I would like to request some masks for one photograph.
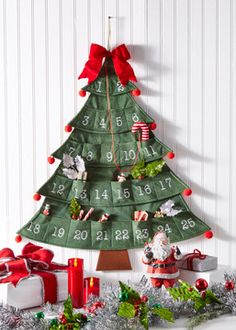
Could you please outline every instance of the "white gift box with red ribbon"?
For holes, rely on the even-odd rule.
[[[0,284],[0,302],[13,306],[17,308],[22,309],[30,308],[42,305],[44,302],[44,295],[42,282],[40,276],[34,275],[26,279],[21,280],[16,287],[10,283],[4,283]],[[66,300],[68,296],[68,276],[67,272],[59,271],[54,273],[57,280],[57,300],[58,302]]]

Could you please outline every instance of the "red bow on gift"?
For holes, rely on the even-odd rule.
[[[203,260],[206,258],[206,255],[201,253],[201,251],[197,249],[194,249],[192,253],[187,253],[189,254],[184,255],[184,258],[187,262],[187,269],[189,270],[193,270],[193,261],[195,258]]]
[[[130,57],[130,54],[125,44],[120,45],[111,51],[111,52],[107,50],[102,46],[92,43],[90,49],[89,60],[87,61],[83,70],[79,77],[79,78],[88,78],[88,83],[93,82],[97,77],[102,66],[103,58],[111,57],[114,65],[115,71],[120,80],[121,84],[125,86],[129,80],[137,81],[133,69],[127,61]]]
[[[53,274],[53,270],[67,270],[67,266],[51,262],[55,254],[52,251],[35,245],[31,243],[27,243],[24,247],[22,251],[22,255],[16,257],[11,249],[5,248],[0,251],[0,283],[11,283],[15,286],[22,280],[28,278],[32,275],[38,275],[42,280],[44,287],[44,302],[56,303],[57,299],[57,280],[55,274]]]

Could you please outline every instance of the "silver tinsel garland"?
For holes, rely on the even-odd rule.
[[[222,305],[208,305],[200,312],[196,312],[191,301],[175,301],[164,288],[160,289],[153,288],[144,276],[139,283],[129,283],[127,284],[140,293],[140,295],[145,295],[149,298],[148,303],[150,307],[158,304],[165,308],[169,308],[174,314],[175,319],[184,316],[188,318],[186,326],[190,329],[207,320],[217,317],[221,315],[230,313],[236,316],[236,290],[227,290],[224,283],[214,283],[210,288],[215,295],[221,300]],[[86,330],[94,330],[127,329],[132,329],[143,330],[138,317],[128,319],[118,316],[117,313],[120,302],[118,297],[120,290],[119,284],[104,283],[103,288],[103,296],[98,300],[105,303],[104,308],[98,308],[95,314],[89,315],[89,322],[82,328]],[[6,330],[12,329],[21,330],[46,330],[50,328],[50,321],[46,315],[59,315],[63,310],[63,304],[54,305],[46,304],[42,309],[45,315],[45,319],[39,319],[35,317],[35,313],[27,311],[17,310],[12,307],[0,305],[0,330]],[[150,326],[155,326],[165,321],[160,320],[157,316],[148,315],[149,323]],[[236,273],[234,274],[225,274],[225,281],[231,281],[236,283]],[[92,304],[99,299],[91,296],[88,305]]]

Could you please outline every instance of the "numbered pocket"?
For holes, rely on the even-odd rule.
[[[155,180],[155,187],[157,196],[159,200],[165,199],[169,197],[173,196],[182,192],[186,187],[181,181],[181,180],[176,177],[171,171],[167,171],[169,172],[162,173],[157,175],[154,180]]]
[[[175,242],[181,240],[180,236],[181,237],[178,227],[177,227],[175,222],[172,217],[166,217],[162,218],[150,220],[152,221],[152,224],[153,236],[156,232],[163,231],[167,234],[170,239],[171,242]]]
[[[67,238],[69,230],[70,222],[70,220],[66,220],[54,217],[53,220],[51,220],[45,235],[45,242],[61,246],[66,246]]]
[[[83,182],[79,180],[74,180],[73,183],[69,196],[69,201],[74,197],[83,205],[89,205],[90,203],[90,198],[89,194],[90,190],[90,183],[88,182]]]
[[[92,247],[91,240],[91,223],[90,221],[86,222],[76,221],[71,220],[69,232],[67,241],[67,245],[68,247],[77,248],[81,248],[83,249]]]
[[[132,191],[131,184],[129,181],[126,181],[121,183],[117,182],[111,182],[112,191],[113,199],[113,204],[116,205],[125,205],[132,204],[134,200]]]
[[[182,212],[175,216],[173,219],[179,231],[183,241],[184,240],[194,237],[198,234],[204,233],[206,229],[206,225],[199,219],[193,214],[190,212]]]
[[[166,153],[165,149],[162,144],[157,142],[155,138],[153,138],[151,139],[143,142],[142,145],[141,152],[142,156],[145,161],[149,161],[156,160],[163,157]]]
[[[82,156],[87,163],[97,163],[100,158],[100,145],[93,144],[89,144],[85,143],[83,147]]]
[[[91,184],[90,187],[90,201],[91,205],[98,205],[107,206],[112,205],[112,194],[111,187],[110,183],[104,184],[100,183],[102,184]]]
[[[24,227],[21,233],[22,233],[22,235],[37,241],[42,241],[44,240],[44,236],[49,224],[49,219],[40,213],[38,213],[38,215]]]
[[[134,247],[139,248],[144,246],[144,243],[148,241],[148,239],[153,237],[153,234],[152,227],[149,221],[137,222],[133,221],[132,224],[133,228],[134,246]]]
[[[92,247],[95,249],[109,249],[111,246],[111,223],[101,223],[93,221],[91,222],[92,234]]]
[[[133,194],[135,201],[135,202],[140,203],[145,202],[152,201],[157,199],[156,194],[156,192],[153,184],[151,180],[147,180],[143,179],[145,180],[139,180],[133,181],[132,190],[133,188]]]
[[[117,249],[132,248],[134,247],[133,235],[132,222],[130,221],[120,221],[112,223],[112,247]]]
[[[73,180],[71,180],[65,177],[55,174],[39,189],[38,193],[45,196],[50,196],[56,199],[59,199],[66,200],[68,195],[69,195],[71,187],[73,183]]]

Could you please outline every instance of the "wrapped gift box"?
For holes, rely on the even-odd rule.
[[[179,279],[183,280],[187,282],[192,285],[194,285],[196,280],[200,278],[204,278],[208,283],[220,282],[224,281],[224,273],[230,271],[229,266],[227,266],[220,265],[217,269],[209,271],[202,272],[200,273],[195,271],[191,271],[183,269],[178,270],[180,271]]]
[[[217,269],[217,257],[213,256],[204,255],[200,253],[200,259],[198,253],[195,253],[195,257],[193,257],[193,254],[186,253],[182,253],[184,257],[176,262],[176,266],[181,269],[185,269],[197,272],[203,272],[212,270]]]
[[[43,304],[43,289],[41,280],[39,276],[35,275],[23,280],[15,287],[10,283],[0,284],[0,301],[4,303],[15,307],[21,309],[29,308],[38,306]],[[68,296],[68,276],[67,272],[58,271],[54,273],[57,279],[57,294],[58,302],[65,300]]]

